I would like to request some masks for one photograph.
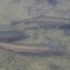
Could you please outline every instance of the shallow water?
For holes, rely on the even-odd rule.
[[[70,18],[70,0],[51,0],[53,1],[49,0],[5,0],[7,1],[3,0],[0,0],[0,24],[0,31],[17,31],[22,32],[22,33],[17,34],[19,33],[17,32],[15,36],[17,36],[18,38],[18,36],[22,37],[22,34],[23,32],[25,39],[23,38],[25,40],[20,40],[16,41],[13,39],[14,40],[10,43],[20,44],[23,45],[23,44],[27,45],[26,44],[30,45],[28,44],[35,44],[39,45],[37,44],[43,45],[41,44],[49,45],[52,49],[53,47],[53,49],[52,53],[55,50],[59,51],[56,53],[57,52],[50,54],[46,54],[49,56],[42,55],[44,56],[38,56],[38,54],[34,56],[28,56],[28,54],[24,55],[23,53],[17,53],[10,51],[9,51],[5,49],[0,49],[0,70],[57,70],[55,69],[60,70],[70,70],[70,28],[69,24],[68,26],[62,26],[62,28],[61,29],[57,29],[57,25],[56,25],[56,28],[52,28],[55,27],[55,26],[50,26],[46,28],[46,26],[44,25],[35,25],[37,24],[31,25],[33,24],[29,25],[21,24],[11,27],[9,27],[11,23],[11,21],[18,19],[18,20],[23,19],[31,18],[36,17],[42,15],[54,17],[55,15],[55,17]],[[4,34],[8,35],[5,32],[4,33],[0,33],[4,35]],[[30,54],[34,55],[33,53]],[[1,27],[1,26],[5,26],[3,27]],[[60,50],[61,53],[59,53]]]

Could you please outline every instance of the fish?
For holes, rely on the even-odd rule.
[[[32,18],[24,19],[11,21],[11,25],[13,26],[17,24],[24,23],[34,23],[37,24],[35,23],[44,24],[62,24],[60,25],[65,24],[70,24],[70,19],[65,18],[53,17],[41,15],[41,16],[36,17]]]
[[[0,42],[6,42],[10,43],[16,41],[23,39],[25,39],[27,37],[24,33],[17,31],[0,31]]]
[[[13,26],[17,24],[23,24],[21,23],[30,24],[40,24],[40,28],[47,28],[54,29],[52,28],[61,29],[67,30],[65,29],[70,29],[70,19],[65,18],[53,17],[41,15],[41,16],[36,17],[32,18],[24,19],[19,20],[11,21],[11,26]],[[38,28],[38,27],[37,26],[37,28]]]
[[[20,54],[27,55],[34,55],[32,56],[37,55],[43,55],[43,56],[55,54],[53,55],[57,54],[55,55],[63,55],[64,53],[63,49],[62,51],[58,50],[54,50],[52,49],[48,46],[41,47],[43,46],[39,47],[34,45],[35,46],[27,45],[19,45],[15,44],[7,43],[0,42],[0,48],[3,49],[13,52]]]

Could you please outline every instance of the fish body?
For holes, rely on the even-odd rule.
[[[49,55],[58,55],[56,56],[61,55],[65,54],[64,53],[63,49],[62,51],[58,50],[52,50],[49,46],[41,47],[36,46],[32,46],[28,45],[30,46],[24,45],[17,45],[8,43],[4,43],[0,42],[0,48],[5,49],[9,51],[10,51],[18,53],[22,53],[24,55],[34,55],[32,56],[37,55],[46,55],[44,56]]]
[[[56,17],[44,16],[43,15],[33,18],[24,19],[12,21],[11,24],[13,26],[17,24],[23,24],[21,23],[30,24],[39,24],[40,26],[40,28],[45,28],[45,29],[49,28],[50,29],[55,29],[53,28],[58,29],[63,29],[64,30],[69,29],[70,31],[70,19],[62,18]],[[36,28],[38,28],[37,26]]]
[[[24,36],[22,32],[12,31],[0,31],[0,42],[11,42],[19,40],[23,38]]]
[[[43,15],[33,18],[24,19],[12,21],[11,24],[12,26],[17,24],[24,23],[34,23],[47,24],[61,24],[59,25],[66,24],[70,24],[70,19],[62,18],[56,17],[44,16]]]

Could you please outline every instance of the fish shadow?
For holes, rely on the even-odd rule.
[[[24,56],[35,56],[44,57],[57,56],[62,56],[66,53],[62,51],[63,52],[57,51],[50,51],[38,52],[23,52],[25,51],[21,52],[16,52],[11,50],[7,50],[7,51],[17,54]]]
[[[64,35],[66,35],[66,36],[70,36],[70,24],[63,24],[61,23],[61,24],[56,24],[56,23],[54,23],[52,24],[52,22],[51,23],[43,24],[40,23],[38,26],[33,26],[33,27],[29,28],[30,30],[35,30],[35,29],[46,29],[46,30],[50,30],[50,29],[58,29],[58,30],[63,30],[64,31]],[[62,24],[62,25],[61,25]]]
[[[53,6],[57,5],[58,4],[58,0],[47,0],[48,4],[52,5]]]

